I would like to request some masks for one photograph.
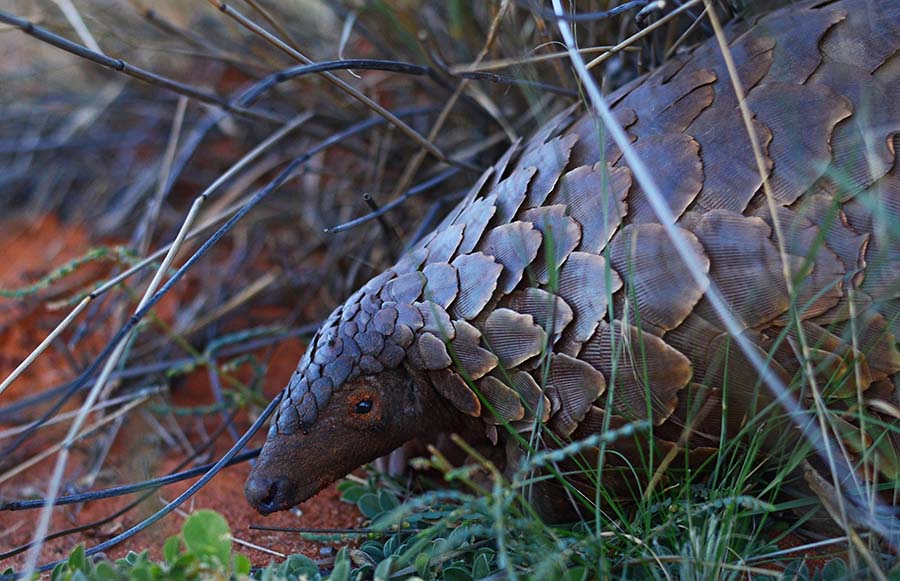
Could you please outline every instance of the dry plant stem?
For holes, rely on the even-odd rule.
[[[294,36],[279,22],[261,5],[255,0],[244,0],[245,3],[261,15],[276,31],[293,48],[299,51],[300,49],[300,45]]]
[[[751,556],[746,558],[746,562],[767,561],[788,555],[795,554],[802,556],[811,551],[828,546],[839,545],[846,543],[849,539],[848,537],[836,537],[784,549],[760,555]],[[861,537],[866,537],[870,535],[861,535]]]
[[[267,272],[244,288],[238,293],[204,317],[192,322],[190,326],[180,330],[179,333],[186,336],[190,335],[240,306],[273,284],[277,282],[281,275],[280,268]]]
[[[116,345],[106,362],[96,382],[88,394],[65,439],[62,443],[60,452],[50,480],[47,496],[47,504],[42,508],[33,537],[34,545],[27,554],[23,570],[28,574],[34,573],[42,546],[40,541],[47,535],[55,499],[60,488],[71,447],[77,439],[78,434],[91,409],[102,392],[111,374],[135,332],[133,327]],[[159,288],[163,277],[180,249],[205,197],[201,196],[195,200],[178,234],[169,251],[154,275],[135,311],[140,311]]]
[[[0,23],[8,24],[37,39],[70,53],[115,71],[120,72],[144,82],[159,86],[208,104],[216,106],[231,114],[262,121],[283,123],[284,119],[271,113],[249,109],[233,104],[219,95],[198,89],[185,84],[130,64],[125,61],[102,54],[54,34],[43,28],[7,12],[0,10]]]
[[[701,0],[690,0],[679,7],[618,44],[608,51],[595,58],[586,65],[587,71],[600,64],[617,53],[649,34],[664,24],[701,2]],[[560,22],[559,26],[564,26],[563,22]]]
[[[707,7],[704,5],[704,9],[698,17],[685,30],[666,52],[663,58],[664,62],[669,60],[674,55],[677,50],[696,29],[701,23],[707,11]]]
[[[509,58],[492,60],[452,66],[448,68],[448,72],[453,76],[468,73],[493,71],[515,66],[519,66],[543,62],[567,57],[568,53],[564,51],[551,53],[517,58]],[[578,49],[579,54],[588,54],[613,50],[615,46],[609,45],[607,46],[599,45],[597,46],[587,47]],[[638,52],[640,48],[628,46],[618,50],[628,52]]]
[[[132,328],[115,347],[106,362],[95,384],[88,394],[63,443],[50,481],[47,496],[47,504],[42,508],[33,538],[34,545],[29,551],[26,557],[24,571],[29,574],[35,570],[42,546],[40,541],[46,536],[53,508],[53,503],[58,493],[68,459],[69,451],[88,414],[103,390],[111,374],[134,333]],[[180,249],[209,191],[219,186],[225,179],[220,178],[195,200],[176,238],[155,274],[134,312],[141,311],[158,289],[166,272]],[[294,120],[268,140],[249,153],[236,167],[242,167],[245,163],[259,154],[267,143],[272,143],[308,118],[311,114],[305,114]],[[238,171],[233,167],[226,175]]]
[[[71,0],[52,0],[64,15],[69,23],[87,47],[98,53],[103,54],[103,52],[81,17],[77,9],[74,5]]]
[[[392,113],[329,71],[320,74],[333,85],[360,102],[395,126],[434,156],[441,161],[455,165],[460,165],[460,162],[456,162],[450,159],[432,143]],[[313,61],[300,52],[273,35],[221,0],[208,0],[213,6],[290,56],[305,64],[314,64]],[[461,164],[466,169],[474,169],[467,164]]]
[[[832,486],[805,460],[803,466],[804,476],[812,489],[820,499],[824,507],[833,520],[839,522],[843,525],[852,544],[860,553],[867,564],[871,573],[880,581],[887,581],[887,577],[868,549],[860,536],[849,523],[843,508],[836,508],[835,503],[842,503],[842,495],[839,489]]]
[[[158,387],[146,388],[130,394],[112,398],[100,403],[93,408],[91,412],[99,411],[120,404],[129,402],[138,398],[144,398],[162,393],[165,389],[162,385]],[[77,414],[77,410],[73,410],[59,415],[45,422],[41,427],[46,427],[63,422],[73,417]],[[0,440],[14,436],[29,429],[29,425],[20,425],[0,432]]]
[[[731,81],[738,100],[739,109],[751,144],[757,169],[762,180],[762,185],[776,237],[777,246],[782,266],[782,273],[789,297],[797,297],[785,248],[783,230],[779,219],[774,196],[772,192],[759,139],[752,122],[753,114],[747,105],[745,93],[718,17],[709,0],[703,0],[706,13],[712,26]],[[836,490],[841,491],[840,479],[835,465],[831,439],[827,435],[830,427],[827,418],[827,409],[815,380],[808,344],[796,309],[791,308],[793,322],[801,348],[801,360],[815,404],[816,414],[823,437],[823,445],[834,485]],[[850,526],[846,519],[846,511],[842,495],[838,494],[837,504],[841,518],[838,522],[850,532]],[[856,474],[851,470],[851,476]]]
[[[435,140],[458,100],[469,84],[469,80],[464,78],[459,83],[443,108],[431,129],[427,138],[429,142]],[[424,160],[425,150],[421,150],[415,154],[406,167],[397,184],[391,196],[392,199],[397,198],[409,187],[415,174]],[[488,35],[482,48],[474,61],[477,66],[487,54],[494,42],[499,25],[509,6],[511,0],[503,0],[496,14],[492,20]]]
[[[161,248],[137,264],[108,281],[83,299],[79,303],[33,352],[27,356],[0,385],[0,395],[28,368],[91,302],[136,272],[141,270],[166,253],[171,251],[178,239]],[[283,127],[275,132],[225,172],[204,191],[195,201],[209,197],[215,190],[280,140],[313,116],[311,113],[304,113],[290,121]],[[192,238],[210,226],[228,217],[240,208],[239,203],[186,234],[185,240]]]
[[[305,162],[317,151],[373,125],[373,120],[368,120],[333,136],[289,164],[272,180],[252,196],[248,202],[195,253],[177,271],[160,291],[147,298],[145,306],[139,307],[135,314],[107,345],[96,361],[82,375],[82,379],[74,384],[74,389],[80,387],[99,363],[107,357],[116,358],[121,353],[122,341],[132,333],[137,322],[184,274],[207,250],[268,195],[293,176],[298,167]],[[230,462],[274,412],[281,400],[280,395],[273,399],[247,431],[204,476],[173,501],[140,523],[122,533],[87,550],[87,556],[98,553],[135,535],[165,516],[186,500],[192,496]],[[37,532],[26,559],[26,575],[34,572],[38,556],[48,526],[54,500],[57,495],[62,474],[57,471],[51,483],[52,492],[42,501],[47,503],[42,510]],[[51,569],[58,563],[54,562],[41,566],[42,571]],[[201,199],[197,198],[190,214],[194,214]],[[64,446],[60,459],[67,455],[68,448]],[[168,258],[178,249],[174,244]],[[187,229],[183,227],[178,236],[185,234]],[[98,391],[96,387],[91,392],[92,396]],[[164,272],[164,267],[156,273]]]
[[[146,491],[122,508],[100,519],[49,534],[42,542],[99,527],[127,513],[152,495],[155,489],[150,482],[145,482],[144,488],[131,487],[133,492]],[[229,422],[225,422],[219,426],[200,449],[196,451],[198,455],[208,450],[224,431]],[[73,502],[81,502],[125,494],[125,491],[117,495],[97,496],[93,498],[86,498],[84,494],[58,498],[58,503],[62,504],[69,500]],[[28,550],[32,546],[32,542],[20,546],[0,554],[0,561]],[[180,470],[192,462],[197,456],[184,458],[168,475],[170,476],[178,474]],[[259,450],[255,450],[233,458],[232,464],[243,461],[258,454]],[[14,503],[0,504],[0,510],[21,510],[10,505]],[[200,467],[199,473],[207,470],[210,466]],[[80,500],[75,500],[73,496],[77,496]],[[37,508],[40,504],[32,507]],[[229,418],[233,417],[233,413]]]
[[[63,320],[10,374],[0,385],[0,396],[59,336],[81,313],[93,301],[93,296],[89,295],[82,299],[76,306]]]
[[[241,56],[227,51],[208,42],[198,35],[183,29],[165,19],[152,8],[148,8],[139,0],[129,0],[129,2],[139,14],[151,24],[166,33],[181,38],[187,43],[206,51],[205,55],[211,56],[236,68],[250,77],[254,77],[261,67],[258,63],[250,63],[243,60]]]
[[[150,398],[152,394],[144,393],[126,404],[111,414],[86,427],[75,435],[70,443],[63,442],[59,442],[42,451],[24,462],[17,464],[12,468],[0,475],[0,483],[6,482],[11,478],[52,455],[64,447],[84,438],[140,405]],[[88,413],[100,409],[100,406],[88,410]]]
[[[242,437],[196,482],[172,501],[152,515],[146,518],[138,524],[119,534],[114,537],[86,550],[85,555],[90,556],[103,551],[137,534],[174,510],[204,486],[224,467],[229,464],[232,460],[268,419],[280,403],[281,395],[274,398]],[[49,571],[61,561],[56,561],[40,566],[41,571]]]
[[[631,169],[635,178],[645,192],[651,206],[691,276],[698,284],[707,289],[706,296],[734,341],[757,372],[762,380],[771,390],[779,404],[786,410],[792,420],[820,454],[827,455],[822,440],[828,437],[827,433],[805,421],[804,415],[797,402],[788,392],[786,387],[772,372],[763,358],[758,355],[742,334],[743,330],[729,310],[721,294],[704,272],[683,236],[675,229],[675,219],[647,166],[637,154],[622,128],[612,114],[606,101],[576,50],[574,36],[566,24],[561,21],[559,27],[569,51],[570,58],[582,82],[594,110],[599,116],[610,135],[622,151],[626,162]],[[554,8],[558,14],[562,13],[561,0],[552,0]],[[852,471],[846,462],[841,462],[840,468],[848,473]],[[699,0],[692,0],[681,8],[696,4]],[[872,515],[877,520],[879,515]]]
[[[643,549],[649,552],[652,560],[656,562],[660,570],[669,581],[671,581],[671,577],[668,571],[663,565],[663,560],[649,545],[639,538],[633,535],[625,533],[612,531],[602,531],[599,536],[602,538],[623,538]]]
[[[137,255],[145,255],[151,240],[155,223],[166,195],[169,190],[168,185],[186,110],[188,100],[185,96],[180,96],[177,104],[172,126],[166,148],[155,194],[149,202],[147,212],[139,226],[133,240],[137,240]]]

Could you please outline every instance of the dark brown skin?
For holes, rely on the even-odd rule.
[[[277,441],[264,448],[245,485],[245,497],[257,511],[264,515],[290,508],[308,499],[327,486],[359,466],[387,454],[413,439],[432,440],[439,432],[464,428],[466,420],[424,380],[415,381],[412,370],[399,368],[385,371],[376,376],[361,376],[344,384],[320,413],[315,423],[305,431],[278,435]]]

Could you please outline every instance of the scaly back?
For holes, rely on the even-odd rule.
[[[541,423],[564,441],[641,419],[652,422],[653,449],[661,456],[679,446],[699,465],[773,401],[744,355],[734,346],[701,287],[688,273],[617,148],[579,104],[556,116],[528,141],[513,146],[478,182],[441,224],[392,268],[370,281],[330,316],[301,361],[270,432],[270,439],[310,427],[335,393],[355,378],[405,366],[427,381],[462,414],[482,419],[485,436],[495,443],[504,436],[503,421],[522,431]],[[889,422],[900,401],[900,317],[900,169],[894,135],[900,128],[900,2],[846,0],[795,5],[752,22],[733,23],[726,33],[764,155],[777,216],[772,217],[724,60],[714,42],[708,42],[610,96],[614,112],[652,172],[694,253],[744,329],[744,335],[784,383],[798,386],[800,402],[807,402],[806,381],[799,381],[803,350],[835,411],[853,407],[859,394],[882,403],[873,413]],[[611,446],[628,460],[647,454],[631,439]],[[881,468],[897,475],[895,435]],[[793,279],[793,297],[784,278],[780,243]],[[772,218],[778,219],[784,239],[777,241]]]

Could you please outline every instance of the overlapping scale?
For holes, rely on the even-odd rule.
[[[635,145],[635,150],[642,160],[654,168],[654,180],[670,210],[677,220],[698,195],[703,185],[704,179],[703,167],[699,153],[699,145],[691,136],[680,133],[671,133],[647,136],[639,139]],[[629,218],[633,223],[660,222],[646,195],[636,184],[631,190],[627,200]]]
[[[566,214],[566,206],[559,204],[526,210],[519,216],[522,221],[532,223],[535,229],[541,232],[542,238],[542,244],[532,264],[528,274],[533,281],[546,285],[549,281],[552,272],[558,272],[559,268],[569,255],[577,246],[581,238],[581,229],[579,224]]]
[[[831,159],[831,136],[836,124],[852,114],[852,106],[849,100],[823,85],[807,85],[801,86],[777,82],[771,82],[754,89],[747,97],[747,103],[757,119],[768,127],[773,136],[768,148],[768,155],[773,161],[773,168],[768,180],[773,196],[782,204],[792,204],[823,175]],[[802,126],[802,131],[790,130]]]
[[[503,368],[510,369],[541,353],[545,346],[546,334],[544,330],[536,324],[531,314],[522,314],[507,308],[496,308],[488,316],[485,322],[483,331],[484,339],[489,349],[497,356],[499,363]]]
[[[458,274],[460,290],[455,300],[451,307],[451,311],[455,318],[468,320],[473,319],[480,314],[491,298],[497,287],[499,276],[504,267],[495,261],[494,258],[481,252],[461,255],[455,258],[452,263]]]
[[[568,436],[575,430],[593,403],[605,390],[606,382],[602,373],[585,361],[563,354],[551,355],[550,367],[546,389],[558,398],[561,405],[551,418],[551,425],[560,435]]]
[[[541,289],[530,287],[520,291],[516,291],[505,298],[501,305],[519,313],[523,313],[532,316],[535,323],[539,325],[545,332],[551,336],[551,342],[555,342],[574,317],[574,313],[567,303],[558,296]]]
[[[470,380],[478,380],[496,368],[498,363],[498,358],[490,351],[481,346],[481,333],[473,326],[465,321],[454,321],[455,336],[451,343],[451,347],[458,366],[457,371],[464,372]]]
[[[446,262],[429,263],[422,271],[423,277],[426,282],[422,294],[426,300],[432,301],[446,310],[457,296],[459,291],[459,282],[457,272],[455,268]]]
[[[681,323],[691,312],[706,290],[706,285],[701,286],[688,271],[682,259],[673,246],[663,225],[651,224],[627,225],[613,240],[610,254],[613,268],[627,281],[625,290],[628,297],[634,299],[635,320],[645,321],[664,331],[672,329]],[[690,246],[696,261],[702,269],[708,270],[710,261],[696,236],[684,229],[679,229],[680,233]]]
[[[520,209],[525,199],[528,186],[537,171],[536,167],[519,167],[507,178],[502,181],[494,188],[493,192],[496,196],[496,212],[494,218],[494,223],[500,225],[509,223]]]
[[[427,372],[432,384],[438,392],[453,404],[460,411],[471,416],[478,417],[482,414],[481,404],[474,392],[469,388],[465,380],[457,373],[449,369],[444,369]]]
[[[528,222],[517,221],[499,226],[488,231],[479,247],[482,252],[494,258],[503,268],[499,278],[497,290],[504,294],[511,292],[520,282],[527,267],[534,261],[542,240],[541,232]]]
[[[626,167],[612,168],[600,163],[594,166],[581,166],[565,174],[549,199],[548,203],[565,205],[567,213],[581,226],[581,238],[577,250],[599,254],[623,220],[627,210],[625,200],[632,183],[630,170]]]
[[[771,228],[760,218],[743,216],[734,212],[722,210],[712,210],[699,217],[692,230],[702,245],[710,261],[709,269],[711,281],[717,287],[734,316],[748,327],[756,327],[772,320],[787,310],[790,303],[784,279],[780,256],[771,239]],[[718,317],[705,299],[700,301],[695,311],[711,321],[718,321]]]
[[[457,254],[465,254],[471,252],[476,246],[480,240],[488,223],[493,216],[496,210],[495,202],[497,198],[497,194],[492,194],[487,197],[477,200],[472,203],[461,213],[457,219],[458,223],[466,224],[463,239],[457,250]]]
[[[575,344],[575,348],[592,336],[599,322],[606,316],[609,298],[622,287],[622,282],[617,272],[610,267],[602,255],[579,252],[573,252],[561,269],[556,293],[563,299],[573,312],[573,324],[564,332],[564,340]]]
[[[525,417],[525,409],[522,404],[518,393],[493,376],[486,376],[479,381],[477,386],[483,396],[492,406],[496,415],[484,413],[484,419],[490,423],[500,424],[504,421],[509,422],[520,420]]]
[[[571,150],[579,138],[572,134],[552,139],[541,145],[524,153],[517,163],[518,167],[537,167],[537,174],[529,183],[524,204],[524,208],[532,208],[541,206],[546,198],[553,189],[568,163]]]
[[[685,387],[691,379],[693,370],[690,360],[660,338],[615,320],[612,325],[602,322],[593,335],[582,347],[578,358],[588,363],[608,377],[608,386],[613,392],[613,399],[616,413],[626,418],[637,419],[652,418],[653,424],[659,424],[666,420],[675,408],[679,391]]]
[[[465,224],[455,224],[448,226],[430,241],[427,246],[428,252],[427,263],[445,262],[449,262],[456,252],[462,240]]]

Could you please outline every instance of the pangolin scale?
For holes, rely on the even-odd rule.
[[[513,457],[521,451],[507,437],[509,429],[530,432],[540,425],[550,446],[642,419],[651,427],[637,437],[609,444],[602,484],[613,494],[635,494],[647,482],[634,467],[653,464],[677,448],[679,463],[698,468],[774,401],[745,356],[733,344],[705,292],[685,268],[616,145],[600,130],[596,118],[574,105],[549,121],[529,140],[512,146],[433,232],[334,311],[311,342],[286,390],[246,489],[248,500],[262,513],[289,508],[351,470],[412,440],[452,430],[493,444]],[[801,353],[805,348],[815,380],[838,415],[863,400],[877,419],[865,434],[884,474],[898,479],[898,431],[884,430],[900,404],[900,235],[900,137],[900,2],[890,0],[816,1],[731,23],[726,33],[762,149],[776,211],[772,214],[724,60],[713,39],[610,95],[613,111],[657,181],[685,239],[752,344],[782,382],[803,389]],[[764,439],[773,449],[801,433],[784,423]],[[566,504],[549,499],[544,508],[561,516]],[[793,297],[784,278],[783,257],[793,278]],[[776,239],[773,217],[780,223],[783,240]],[[858,436],[858,425],[842,420]]]

